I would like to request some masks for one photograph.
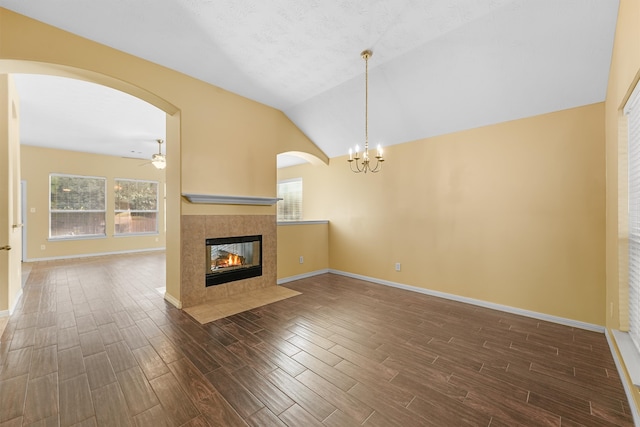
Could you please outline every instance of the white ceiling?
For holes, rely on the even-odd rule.
[[[84,81],[54,76],[17,74],[14,78],[20,99],[21,121],[20,137],[23,144],[128,157],[149,159],[153,153],[157,153],[159,147],[156,140],[165,138],[165,113],[152,105],[128,94],[100,85]]]
[[[0,6],[184,73],[281,110],[330,157],[342,155],[364,139],[364,63],[359,52],[371,48],[369,94],[369,143],[388,145],[603,101],[606,91],[618,5],[614,0],[163,0],[0,0]],[[133,97],[82,82],[42,76],[20,75],[17,79],[22,108],[22,135],[26,144],[47,145],[126,156],[150,157],[157,149],[155,139],[164,137],[164,114]]]

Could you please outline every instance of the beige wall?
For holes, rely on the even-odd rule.
[[[606,211],[606,305],[608,312],[606,320],[607,327],[613,329],[625,329],[626,325],[628,279],[627,260],[627,185],[626,140],[622,117],[622,108],[640,76],[640,2],[633,0],[621,0],[620,5],[606,100],[606,182],[607,186]],[[627,377],[625,379],[632,390],[637,408],[640,409],[640,392]]]
[[[159,249],[165,247],[164,213],[163,209],[165,173],[142,160],[51,149],[22,145],[22,179],[26,181],[27,205],[26,227],[27,231],[27,260],[79,256],[150,249]],[[49,177],[50,173],[57,173],[86,176],[107,177],[107,193],[106,238],[71,240],[49,240]],[[158,234],[138,236],[114,237],[114,203],[113,190],[116,178],[158,181],[160,210]],[[44,251],[40,245],[45,245]]]
[[[277,275],[278,279],[284,279],[309,273],[325,270],[329,268],[329,252],[328,234],[329,223],[322,223],[320,224],[286,224],[277,226],[277,240],[278,244],[277,261]],[[303,264],[299,262],[301,255],[303,258]]]
[[[604,103],[583,107],[389,147],[385,151],[386,161],[381,174],[353,175],[344,157],[331,159],[330,166],[296,166],[279,171],[279,180],[302,176],[304,189],[303,210],[306,219],[329,219],[329,268],[599,325],[605,323],[605,254],[604,249],[605,231]],[[394,271],[395,262],[401,262],[401,272]]]

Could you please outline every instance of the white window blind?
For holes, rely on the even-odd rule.
[[[628,197],[629,204],[628,208],[629,228],[629,334],[636,348],[640,353],[640,86],[636,86],[624,109],[624,113],[627,117],[628,123],[628,174],[629,178]]]
[[[302,220],[302,177],[288,180],[279,181],[277,185],[277,197],[284,199],[278,202],[278,208],[277,221],[298,221]]]
[[[60,174],[50,174],[50,201],[49,206],[50,216],[49,239],[63,239],[89,237],[105,236],[106,204],[106,178],[68,175]]]

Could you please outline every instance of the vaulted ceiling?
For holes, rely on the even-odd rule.
[[[369,131],[371,144],[389,145],[603,101],[606,91],[618,6],[615,0],[169,0],[64,0],[0,0],[0,6],[181,72],[283,111],[298,127],[330,157],[342,155],[364,139],[364,63],[359,52],[371,48],[369,92]],[[21,99],[23,143],[146,158],[158,149],[154,139],[164,137],[164,114],[131,96],[82,82],[47,76],[20,75],[16,78]]]

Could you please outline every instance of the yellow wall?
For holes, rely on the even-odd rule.
[[[328,223],[322,223],[320,224],[279,224],[277,228],[277,275],[278,279],[283,279],[314,272],[325,270],[329,268],[328,257]],[[301,256],[303,257],[303,263],[298,262]]]
[[[131,159],[22,145],[22,179],[26,181],[27,205],[26,225],[27,229],[27,260],[50,258],[65,257],[165,248],[164,214],[163,209],[165,173],[149,164],[143,165],[145,160]],[[103,177],[107,178],[107,193],[106,238],[71,240],[49,240],[48,228],[49,224],[49,175],[52,173]],[[113,191],[115,178],[149,180],[158,182],[160,208],[158,234],[139,236],[114,237],[114,202]],[[45,250],[41,249],[41,245],[45,245]]]
[[[633,0],[621,0],[620,4],[605,106],[606,112],[606,195],[606,306],[609,310],[606,320],[607,327],[611,329],[625,328],[626,321],[628,280],[627,261],[627,248],[626,209],[627,203],[626,170],[626,141],[624,128],[619,129],[623,107],[640,75],[640,2]],[[640,392],[627,377],[625,379],[632,390],[637,408],[640,409]]]
[[[303,177],[303,210],[305,219],[329,219],[329,268],[599,325],[605,322],[605,261],[604,103],[583,107],[388,147],[383,171],[377,174],[357,175],[350,171],[345,157],[332,159],[329,166],[300,165],[279,171],[279,179]],[[401,262],[401,272],[394,271],[395,262]]]

